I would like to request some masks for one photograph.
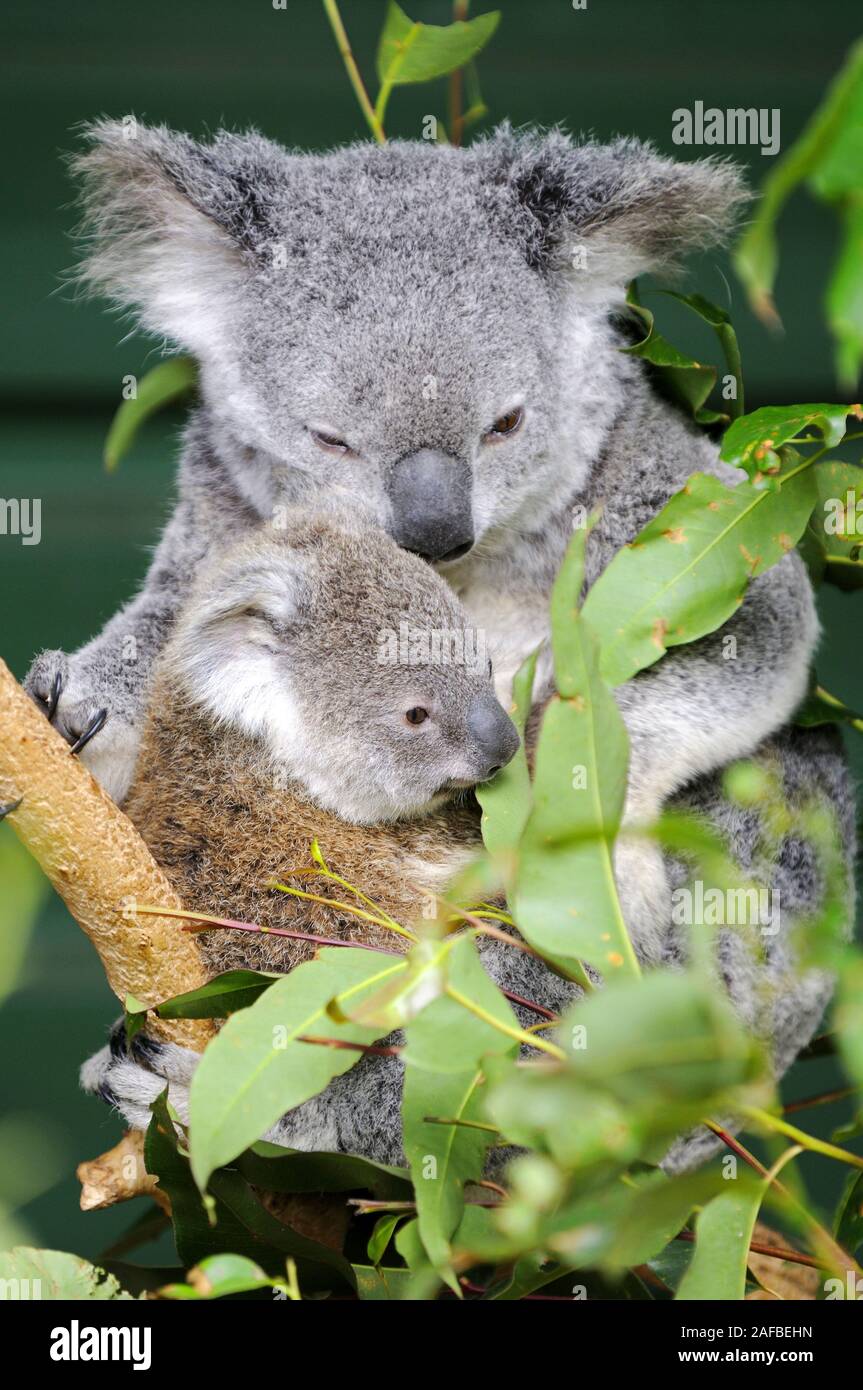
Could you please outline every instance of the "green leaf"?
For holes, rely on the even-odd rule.
[[[353,1269],[356,1280],[358,1297],[363,1301],[400,1301],[405,1298],[411,1281],[411,1274],[408,1269],[365,1266],[354,1263]]]
[[[685,295],[666,290],[665,294],[690,308],[712,328],[718,338],[729,374],[734,376],[736,385],[736,395],[728,402],[728,412],[734,419],[744,414],[744,388],[740,352],[736,334],[729,314],[720,307],[698,294]]]
[[[612,844],[620,824],[626,788],[628,745],[624,724],[615,700],[599,672],[599,648],[594,629],[576,607],[582,583],[586,531],[575,533],[552,593],[551,616],[556,683],[559,693],[545,711],[536,753],[533,807],[520,842],[517,876],[510,903],[520,931],[532,946],[576,974],[584,960],[609,974],[637,972],[638,968],[619,905],[612,866]]]
[[[151,1107],[153,1115],[145,1140],[145,1163],[147,1171],[158,1178],[159,1186],[170,1198],[175,1241],[179,1258],[186,1269],[199,1264],[208,1257],[228,1252],[250,1259],[278,1278],[284,1278],[286,1255],[296,1260],[304,1288],[314,1289],[353,1286],[353,1274],[347,1261],[333,1250],[299,1234],[267,1212],[239,1172],[220,1171],[211,1177],[210,1220],[193,1178],[188,1158],[181,1150],[164,1093]]]
[[[755,213],[734,253],[734,265],[756,311],[766,318],[775,319],[771,296],[778,264],[775,230],[776,221],[788,197],[803,179],[813,179],[815,188],[824,196],[832,196],[841,188],[846,188],[850,171],[859,170],[861,164],[848,159],[845,141],[858,124],[854,117],[863,84],[863,42],[858,42],[851,50],[846,64],[831,86],[826,98],[795,143],[773,167],[763,185]]]
[[[383,1214],[376,1222],[367,1245],[367,1255],[373,1266],[377,1266],[381,1263],[391,1239],[399,1222],[404,1219],[402,1213]]]
[[[410,1023],[405,1032],[404,1062],[409,1071],[423,1070],[437,1074],[445,1072],[462,1072],[477,1065],[486,1054],[495,1054],[509,1050],[514,1040],[492,1023],[470,1011],[448,993],[442,993],[428,1004]],[[518,1027],[517,1021],[510,1006],[484,969],[477,955],[473,932],[465,932],[450,941],[444,988],[456,991],[505,1028]]]
[[[354,1066],[362,1054],[352,1049],[339,1049],[301,1042],[302,1037],[322,1037],[372,1044],[380,1033],[353,1023],[334,1024],[326,1009],[335,994],[348,1001],[359,1000],[405,970],[405,962],[355,948],[323,948],[314,960],[302,964],[264,992],[254,1005],[232,1015],[205,1051],[193,1078],[190,1093],[191,1168],[202,1191],[214,1169],[234,1158],[286,1112],[323,1090],[332,1078]]]
[[[31,933],[48,889],[48,882],[35,861],[17,839],[10,824],[0,827],[0,882],[3,886],[0,896],[0,1001],[16,988],[23,965]]]
[[[805,528],[815,501],[815,487],[810,468],[783,470],[775,489],[761,488],[747,481],[729,488],[710,475],[696,473],[629,545],[620,550],[590,590],[582,615],[603,637],[600,669],[606,680],[615,687],[661,658],[669,647],[694,641],[717,629],[733,615],[742,600],[750,579],[770,568],[792,549]]]
[[[675,1297],[677,1301],[723,1301],[742,1300],[745,1295],[749,1249],[755,1224],[768,1184],[739,1178],[725,1183],[727,1190],[722,1191],[707,1204],[696,1218],[696,1240],[692,1260],[678,1287]]]
[[[854,198],[849,198],[841,212],[842,226],[842,245],[829,282],[826,298],[826,306],[828,322],[836,344],[836,368],[838,381],[849,390],[853,390],[858,379],[863,358],[863,195],[859,191]]]
[[[123,1290],[115,1278],[100,1268],[73,1254],[20,1246],[0,1254],[0,1280],[4,1288],[4,1298],[12,1301],[37,1299],[48,1301],[130,1301],[131,1295]]]
[[[805,727],[819,726],[830,723],[849,723],[863,730],[863,714],[846,706],[839,700],[816,683],[795,715],[795,722],[798,726]]]
[[[763,1071],[763,1059],[754,1040],[746,1035],[727,1000],[711,980],[691,970],[684,972],[655,972],[636,980],[619,980],[613,990],[601,991],[571,1007],[561,1023],[559,1037],[572,1056],[579,1082],[614,1099],[625,1111],[628,1123],[642,1125],[645,1133],[667,1137],[727,1103],[729,1091],[754,1081]]]
[[[843,1062],[851,1082],[863,1088],[863,953],[853,952],[839,975],[838,1000],[834,1016]]]
[[[195,1018],[222,1018],[251,1005],[275,982],[283,977],[280,973],[258,972],[251,970],[240,969],[226,972],[213,978],[203,986],[176,996],[160,1004],[155,1011],[162,1019]]]
[[[574,1069],[544,1069],[533,1072],[508,1069],[504,1077],[490,1088],[486,1100],[486,1113],[498,1128],[503,1138],[511,1143],[549,1153],[565,1171],[581,1174],[604,1167],[609,1171],[623,1167],[639,1155],[639,1138],[623,1107],[611,1096],[583,1085]]]
[[[833,1229],[838,1244],[848,1253],[853,1256],[863,1244],[863,1173],[852,1171],[848,1176],[836,1210]]]
[[[410,1177],[408,1169],[377,1163],[357,1155],[342,1153],[296,1151],[261,1140],[243,1152],[236,1161],[236,1167],[251,1185],[268,1190],[295,1194],[317,1192],[335,1192],[367,1189],[378,1199],[406,1199],[410,1197]]]
[[[127,1045],[131,1043],[136,1035],[145,1027],[149,1006],[143,1003],[131,994],[127,994],[124,1003],[124,1020]]]
[[[197,383],[197,367],[193,358],[186,356],[178,356],[157,365],[138,381],[136,397],[123,401],[116,411],[107,436],[104,451],[104,462],[108,471],[113,471],[131,447],[140,428],[149,417],[170,403],[191,393]]]
[[[817,502],[799,546],[814,584],[825,581],[845,591],[853,592],[863,586],[863,468],[832,458],[824,458],[813,465],[817,494]]]
[[[616,1272],[645,1263],[659,1253],[685,1225],[694,1207],[711,1199],[723,1180],[715,1171],[700,1171],[667,1179],[664,1174],[653,1175],[638,1185],[638,1190],[627,1192],[628,1204],[622,1212],[599,1262],[603,1268]]]
[[[495,778],[476,787],[476,795],[482,809],[481,825],[485,846],[492,856],[503,861],[507,877],[511,876],[512,864],[517,846],[530,812],[532,795],[524,739],[525,724],[530,711],[538,650],[524,662],[514,678],[510,714],[521,738],[520,748],[513,759]]]
[[[453,942],[430,934],[418,942],[399,962],[398,969],[390,974],[383,986],[357,1000],[354,995],[334,997],[327,1005],[327,1015],[337,1023],[351,1022],[375,1029],[377,1037],[401,1027],[442,992],[446,979],[447,961]]]
[[[160,1297],[182,1301],[209,1300],[273,1287],[273,1280],[256,1263],[246,1257],[227,1253],[208,1257],[188,1273],[189,1283],[171,1284],[159,1289]]]
[[[783,445],[812,430],[817,430],[827,448],[834,448],[843,440],[846,430],[846,418],[853,408],[847,405],[818,403],[801,405],[762,407],[734,422],[723,437],[719,458],[730,465],[744,469],[752,478],[778,467],[778,461],[773,457]]]
[[[411,21],[395,0],[390,1],[377,53],[377,72],[383,87],[428,81],[447,74],[465,65],[478,54],[492,36],[500,20],[500,11],[489,12],[468,21],[460,21],[442,27]]]
[[[465,1182],[481,1179],[485,1155],[494,1134],[474,1125],[482,1122],[480,1089],[482,1082],[481,1059],[487,1054],[514,1054],[517,1045],[502,1032],[445,996],[434,1001],[406,1027],[405,1076],[402,1109],[405,1153],[409,1163],[415,1190],[419,1233],[430,1262],[458,1295],[459,1285],[450,1267],[452,1237],[463,1217]],[[455,942],[449,961],[448,983],[489,1015],[511,1028],[517,1023],[510,1007],[481,967],[471,935],[463,935]],[[429,1123],[429,1117],[468,1123]]]
[[[741,415],[743,408],[743,387],[739,348],[729,314],[700,295],[684,295],[668,291],[662,292],[691,309],[713,329],[719,339],[728,369],[736,380],[736,398],[729,403],[729,412],[725,413],[706,408],[705,404],[716,383],[717,371],[715,367],[700,363],[675,347],[657,330],[653,313],[640,302],[637,281],[632,281],[627,290],[626,303],[645,328],[645,335],[640,341],[620,350],[648,362],[654,369],[662,389],[699,424],[706,425],[727,420],[730,415]]]

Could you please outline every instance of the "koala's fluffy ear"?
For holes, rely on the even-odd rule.
[[[282,709],[288,699],[282,664],[278,661],[291,631],[304,621],[307,587],[287,553],[281,556],[255,541],[243,544],[213,569],[202,572],[171,636],[163,658],[163,671],[216,719],[257,734],[265,713],[271,719],[275,705]]]
[[[221,132],[209,146],[162,127],[147,127],[128,117],[125,121],[102,120],[85,127],[86,150],[70,159],[71,170],[80,182],[87,250],[79,278],[83,284],[125,308],[135,307],[143,327],[199,353],[229,316],[232,298],[245,273],[247,261],[267,243],[266,194],[281,171],[287,154],[255,134],[239,136]]]
[[[674,271],[685,254],[723,242],[748,196],[739,170],[731,163],[715,159],[681,162],[660,155],[648,144],[632,138],[620,138],[611,143],[576,142],[562,132],[515,132],[506,124],[475,148],[498,195],[495,201],[522,240],[528,263],[543,271],[571,273],[585,299],[601,302],[617,300],[628,280],[647,271]]]

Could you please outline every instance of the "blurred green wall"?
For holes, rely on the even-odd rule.
[[[279,11],[267,0],[151,0],[145,5],[88,0],[66,5],[7,0],[2,25],[3,80],[0,94],[7,188],[0,240],[0,260],[5,270],[0,386],[4,423],[0,495],[42,497],[42,543],[34,548],[0,536],[0,651],[20,676],[41,646],[73,648],[99,628],[145,573],[149,549],[170,506],[178,418],[166,417],[151,425],[117,475],[107,479],[100,466],[101,443],[124,376],[156,360],[153,347],[94,304],[75,303],[61,279],[73,260],[71,192],[60,157],[75,146],[74,125],[97,114],[135,115],[203,134],[222,124],[259,127],[266,135],[297,146],[325,146],[365,134],[318,0],[291,0]],[[499,0],[504,22],[481,60],[482,86],[492,119],[555,123],[607,137],[619,131],[650,138],[671,154],[671,112],[701,99],[708,105],[780,108],[783,149],[796,137],[859,30],[859,16],[842,0],[588,0],[587,11],[574,11],[569,0]],[[117,1011],[89,946],[56,901],[41,916],[19,991],[0,1013],[3,1108],[34,1119],[64,1178],[23,1209],[20,1232],[43,1244],[95,1255],[137,1212],[78,1214],[74,1163],[113,1144],[121,1127],[98,1103],[77,1093],[76,1071]],[[693,272],[691,285],[733,310],[742,344],[749,403],[838,398],[820,303],[837,235],[829,213],[797,194],[783,217],[778,301],[787,332],[772,339],[750,315],[723,256],[707,257]],[[832,592],[822,604],[827,631],[818,669],[825,684],[860,705],[862,672],[850,600]],[[424,113],[446,114],[444,84],[395,92],[388,122],[391,133],[416,137]],[[363,70],[370,75],[384,0],[343,0],[342,10]],[[449,0],[403,0],[414,17],[444,23],[450,15]],[[772,163],[755,152],[735,149],[757,186]],[[669,332],[706,354],[687,320],[668,313]],[[812,1063],[797,1089],[818,1090],[833,1073]],[[842,1115],[834,1106],[818,1124],[824,1134]]]

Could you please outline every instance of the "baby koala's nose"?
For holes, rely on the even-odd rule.
[[[519,738],[516,728],[491,692],[474,695],[469,706],[467,720],[468,731],[480,755],[482,769],[479,780],[485,780],[491,777],[510,761],[519,747]]]

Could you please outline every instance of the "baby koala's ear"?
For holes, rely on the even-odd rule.
[[[286,153],[254,133],[242,136],[221,132],[209,146],[163,127],[146,127],[130,116],[121,121],[101,120],[84,127],[85,149],[70,159],[71,171],[80,184],[86,252],[78,277],[81,283],[125,308],[134,308],[143,327],[200,354],[230,321],[231,302],[242,282],[250,258],[262,254],[269,243],[268,198],[289,158]]]
[[[242,547],[239,556],[200,575],[191,597],[181,613],[162,659],[162,668],[172,682],[180,686],[195,703],[209,711],[217,720],[233,724],[251,733],[260,732],[268,702],[282,704],[287,699],[286,664],[279,659],[285,655],[293,633],[305,620],[305,586],[287,560],[271,563],[265,555],[247,555]]]
[[[575,142],[562,132],[516,132],[504,125],[480,149],[499,191],[503,191],[529,263],[541,271],[568,274],[586,302],[610,303],[620,299],[627,281],[646,271],[674,271],[687,253],[717,245],[725,240],[748,197],[740,170],[728,161],[710,159],[682,162],[659,155],[651,145],[632,138],[620,138],[609,144]]]

